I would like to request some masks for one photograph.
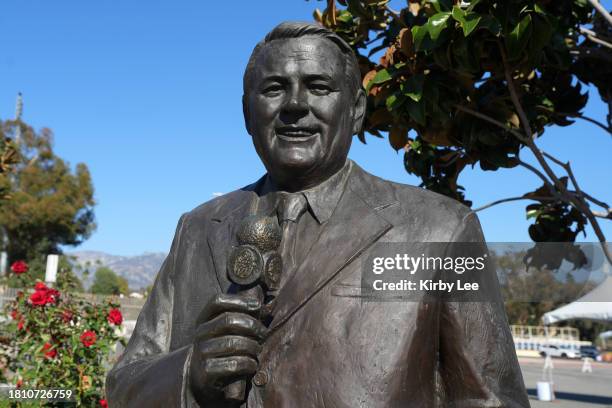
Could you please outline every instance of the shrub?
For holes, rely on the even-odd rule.
[[[105,404],[104,395],[104,381],[106,370],[109,365],[109,355],[117,343],[125,344],[118,332],[123,320],[118,304],[110,298],[102,303],[96,303],[69,291],[70,283],[60,279],[55,289],[40,281],[30,282],[25,292],[19,292],[16,298],[6,306],[5,311],[11,319],[7,327],[10,341],[8,345],[13,352],[9,353],[8,366],[9,370],[14,373],[12,381],[16,386],[24,388],[57,388],[73,390],[77,406],[98,406]],[[27,268],[20,264],[20,278],[25,279]]]

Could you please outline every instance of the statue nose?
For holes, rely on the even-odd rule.
[[[304,97],[298,94],[299,95],[291,95],[288,99],[284,106],[284,111],[288,113],[303,113],[308,111],[308,105]]]

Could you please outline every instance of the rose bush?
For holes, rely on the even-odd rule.
[[[24,388],[60,388],[73,390],[78,406],[106,406],[104,395],[104,381],[106,370],[110,367],[109,356],[117,343],[124,344],[124,340],[119,336],[119,330],[123,321],[123,317],[117,303],[109,299],[102,303],[96,303],[81,296],[74,295],[69,291],[70,283],[59,279],[54,289],[41,282],[30,280],[26,293],[20,292],[14,300],[6,305],[5,311],[10,321],[7,327],[11,339],[7,349],[14,352],[9,354],[8,369],[14,374],[11,380],[16,386]],[[12,271],[26,281],[27,263],[23,269],[23,265]]]

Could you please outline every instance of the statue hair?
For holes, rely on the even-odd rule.
[[[243,91],[246,96],[249,88],[251,74],[258,57],[268,43],[277,40],[306,37],[323,38],[335,44],[344,56],[345,70],[347,82],[355,95],[361,87],[361,75],[357,59],[352,49],[342,38],[332,31],[327,28],[320,25],[306,22],[283,22],[270,31],[263,40],[256,45],[250,57],[243,76]]]

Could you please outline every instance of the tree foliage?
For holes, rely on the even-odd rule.
[[[11,137],[15,142],[14,132],[20,128],[19,142],[15,146],[13,173],[6,184],[12,199],[3,202],[0,208],[0,223],[8,237],[8,248],[9,260],[26,259],[31,262],[50,253],[61,253],[60,245],[77,245],[90,236],[95,228],[93,207],[95,203],[93,196],[94,191],[89,171],[85,164],[79,163],[73,172],[69,164],[56,155],[52,149],[52,131],[44,128],[37,132],[21,121],[0,121],[0,139]]]
[[[595,288],[596,284],[590,280],[585,281],[574,277],[570,272],[562,280],[556,270],[543,267],[526,267],[524,257],[529,255],[528,251],[520,251],[516,252],[509,252],[495,257],[495,263],[499,275],[503,276],[501,288],[503,296],[506,300],[505,307],[509,323],[514,324],[540,326],[544,314],[576,300]],[[579,329],[582,340],[594,341],[599,333],[610,329],[610,324],[582,319],[577,319],[558,323],[559,326],[570,326]]]
[[[9,197],[10,187],[10,182],[9,175],[12,169],[12,165],[16,162],[16,151],[10,138],[6,137],[0,133],[0,206]]]
[[[103,266],[97,269],[94,276],[94,280],[90,290],[91,292],[96,294],[115,295],[123,294],[127,295],[129,290],[128,283],[126,279],[118,275],[110,268]]]
[[[399,11],[392,10],[387,0],[327,0],[327,9],[313,13],[317,21],[332,29],[349,43],[357,54],[368,99],[368,110],[364,130],[358,137],[365,143],[365,132],[381,137],[386,133],[393,149],[404,149],[404,166],[408,172],[421,178],[423,187],[449,196],[472,206],[457,178],[465,168],[477,166],[486,171],[522,166],[533,172],[544,184],[540,189],[506,200],[533,200],[526,210],[533,223],[529,229],[530,237],[537,242],[572,242],[589,222],[600,241],[606,242],[596,218],[612,218],[610,206],[580,190],[569,165],[540,150],[536,144],[549,126],[570,126],[578,117],[590,120],[608,132],[612,132],[611,117],[605,125],[581,115],[589,95],[584,89],[585,84],[595,85],[603,101],[612,106],[612,33],[609,25],[600,14],[594,12],[589,0],[552,1],[548,0],[501,1],[497,0],[411,0]],[[524,149],[530,150],[537,159],[537,167],[520,159]],[[593,205],[603,207],[604,211],[598,212],[592,209]]]

